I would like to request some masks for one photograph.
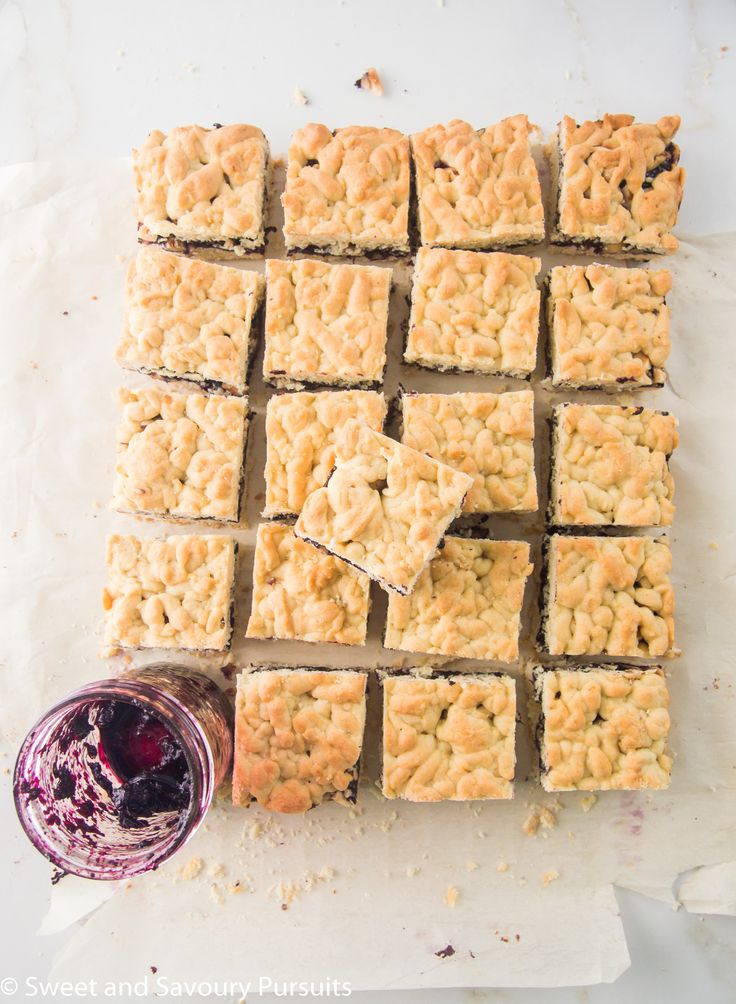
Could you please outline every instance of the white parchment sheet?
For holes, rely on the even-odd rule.
[[[158,873],[118,887],[65,878],[56,887],[44,930],[58,930],[78,919],[52,978],[116,980],[161,976],[179,980],[342,980],[354,988],[563,985],[612,981],[628,966],[628,952],[613,890],[615,883],[697,911],[736,913],[736,544],[733,531],[736,501],[736,234],[688,241],[667,265],[673,272],[674,343],[668,388],[637,398],[678,415],[682,441],[672,460],[678,509],[673,531],[679,658],[668,664],[676,758],[672,788],[665,793],[604,793],[591,808],[578,793],[547,797],[531,778],[531,748],[522,723],[518,733],[519,779],[514,802],[422,806],[383,801],[375,789],[379,697],[372,686],[366,764],[357,811],[326,804],[303,818],[270,817],[258,810],[233,809],[222,797],[191,844]],[[16,166],[0,171],[0,323],[3,349],[2,392],[2,691],[0,722],[6,748],[13,751],[40,711],[78,685],[120,671],[122,660],[99,660],[104,534],[113,530],[165,533],[161,524],[141,524],[108,511],[114,460],[114,386],[127,380],[111,357],[120,331],[125,260],[136,251],[129,161],[118,160]],[[385,601],[376,589],[367,649],[242,641],[249,608],[253,528],[237,532],[243,546],[233,662],[281,660],[349,666],[397,665],[402,657],[382,650],[379,641]],[[403,371],[399,363],[406,288],[400,276],[391,331],[388,389],[497,389],[521,383]],[[254,382],[248,511],[252,524],[262,503],[264,389]],[[541,517],[493,519],[490,535],[523,536],[533,542],[538,566]],[[535,386],[539,399],[538,454],[544,469],[548,397]],[[524,653],[531,656],[536,586],[526,596]],[[534,804],[551,809],[535,837],[523,831]],[[212,660],[205,667],[224,684],[233,686]],[[515,669],[524,706],[523,665]],[[449,887],[457,891],[456,905],[447,905]]]

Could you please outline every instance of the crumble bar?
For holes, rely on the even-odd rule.
[[[209,520],[238,523],[248,421],[247,398],[172,393],[153,388],[138,390],[120,388],[116,394],[122,413],[117,432],[117,452],[112,507],[122,512],[180,521]]]
[[[466,497],[462,510],[464,515],[503,512],[532,512],[538,508],[537,488],[534,466],[534,396],[531,390],[498,394],[490,393],[421,394],[409,392],[402,395],[402,443],[471,476],[474,482]]]
[[[377,385],[381,382],[386,362],[386,346],[392,270],[373,266],[339,264],[335,265],[308,259],[293,261],[270,259],[266,263],[267,289],[263,375],[266,382],[282,388],[300,388],[305,384],[323,384],[348,387]]]
[[[533,671],[533,686],[538,705],[539,720],[537,730],[542,786],[548,791],[580,790],[588,791],[649,789],[662,789],[669,786],[672,760],[666,745],[670,726],[668,689],[662,667],[640,668],[613,665],[577,667],[573,669],[548,669],[537,666]]]
[[[512,797],[515,768],[515,731],[516,697],[514,680],[510,676],[461,674],[453,676],[386,675],[382,678],[383,700],[383,744],[382,791],[386,798],[402,798],[414,802],[461,801]]]
[[[267,523],[258,526],[254,561],[252,609],[246,632],[248,638],[286,639],[320,643],[336,643],[346,645],[364,645],[366,640],[367,620],[370,607],[369,577],[338,558],[295,536],[292,526],[279,523]]]
[[[423,247],[418,251],[413,279],[411,311],[404,358],[407,363],[445,372],[460,371],[513,376],[528,379],[535,368],[539,327],[541,294],[535,281],[541,266],[540,259],[515,254],[462,251]]]
[[[115,358],[123,367],[166,380],[181,380],[198,384],[204,389],[242,394],[246,391],[247,373],[257,340],[254,320],[264,298],[265,279],[258,273],[176,256],[152,247],[142,248],[129,266],[127,274],[125,324]]]
[[[419,234],[422,245],[475,249],[486,249],[541,242],[544,238],[544,212],[538,171],[530,147],[530,138],[538,135],[538,128],[530,124],[525,115],[516,115],[478,131],[462,119],[435,125],[411,136],[417,186]]]
[[[343,426],[351,419],[358,419],[378,432],[382,431],[386,413],[386,403],[383,394],[372,391],[349,390],[345,391],[302,392],[278,394],[268,400],[266,412],[266,434],[267,450],[265,470],[266,494],[264,517],[298,516],[308,494],[325,484],[335,464],[336,443]]]
[[[107,585],[103,592],[103,607],[105,611],[105,642],[109,649],[177,649],[198,652],[223,651],[229,648],[234,610],[234,571],[237,546],[232,537],[215,535],[183,535],[164,538],[140,538],[133,536],[109,535],[106,549]]]
[[[285,813],[304,813],[328,799],[351,804],[356,802],[360,759],[365,725],[367,672],[251,667],[238,676],[235,715],[235,744],[233,778],[233,804],[243,806],[255,803],[270,811]]]
[[[670,351],[670,316],[665,297],[671,288],[671,276],[667,270],[652,271],[640,268],[621,268],[597,264],[553,267],[547,277],[547,313],[551,378],[552,385],[559,388],[620,390],[641,387],[662,387],[665,377],[664,367]]]
[[[556,534],[548,537],[545,594],[543,608],[542,637],[545,650],[553,655],[596,655],[654,657],[674,655],[674,593],[669,577],[672,560],[669,544],[665,538],[627,537],[565,536]]]
[[[411,177],[409,140],[395,129],[355,126],[330,131],[325,125],[310,123],[294,133],[289,147],[285,191],[281,198],[285,217],[283,232],[287,251],[314,251],[340,255],[409,253],[409,202]]]
[[[133,150],[133,166],[137,191],[136,210],[141,242],[160,244],[169,250],[195,251],[214,257],[251,255],[265,251],[265,222],[269,166],[269,147],[263,132],[253,125],[234,124],[207,129],[197,125],[178,127],[165,134],[158,130],[153,131],[138,150]]]
[[[296,534],[353,564],[387,589],[407,594],[412,590],[419,575],[438,546],[450,522],[461,513],[463,501],[472,484],[472,478],[370,429],[367,425],[352,420],[345,427],[337,445],[335,469],[325,486],[312,492],[306,500],[295,526]]]
[[[390,594],[384,643],[386,648],[463,658],[512,662],[518,660],[520,621],[526,579],[532,572],[529,543],[507,540],[470,539],[447,536],[440,549],[420,575],[413,592],[407,596]]]
[[[554,525],[668,526],[672,523],[674,512],[673,497],[674,485],[667,461],[678,443],[677,420],[667,413],[634,406],[563,404],[555,407],[553,412],[549,520]]]
[[[647,258],[652,254],[672,253],[678,249],[678,242],[671,232],[676,223],[683,192],[685,173],[678,165],[680,152],[673,140],[681,124],[678,116],[663,117],[653,124],[636,123],[633,115],[606,115],[602,119],[578,124],[568,115],[562,119],[549,150],[554,184],[556,207],[551,241],[574,250],[589,250],[610,255]]]

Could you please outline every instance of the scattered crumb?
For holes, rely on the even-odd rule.
[[[247,832],[249,839],[254,840],[260,838],[263,834],[264,831],[262,823],[259,821],[255,821],[250,827]]]
[[[719,51],[723,53],[728,52],[730,47],[727,45],[723,45],[719,47]]]
[[[154,965],[152,965],[148,968],[150,968],[150,972],[155,975],[158,971],[158,967]]]
[[[504,861],[498,863],[496,871],[500,873],[506,873],[509,869],[509,864]]]
[[[186,62],[182,64],[182,69],[190,73],[194,73],[198,71],[198,65]]]
[[[89,300],[96,301],[98,300],[98,296],[96,295],[91,295]]]
[[[409,866],[411,867],[407,867],[405,873],[407,877],[413,877],[417,875],[420,871],[419,867],[413,866]]]
[[[204,867],[204,862],[202,858],[198,857],[194,857],[179,869],[179,874],[182,879],[187,881],[195,879],[202,871]]]
[[[215,878],[221,877],[225,875],[225,868],[224,864],[220,863],[216,863],[210,867],[209,872],[210,877]]]
[[[460,894],[458,890],[455,886],[448,886],[444,899],[446,905],[450,908],[454,908],[458,902]]]
[[[69,316],[69,311],[67,310],[65,310],[62,312],[63,316]]]
[[[568,69],[564,72],[564,76],[565,80],[569,81],[571,78],[571,73]]]
[[[524,833],[529,836],[534,836],[539,832],[540,828],[545,832],[551,829],[557,824],[557,814],[562,807],[559,802],[554,801],[546,805],[532,804],[530,814],[523,824],[522,827]]]
[[[541,881],[544,887],[548,886],[552,882],[556,880],[560,877],[558,870],[553,868],[544,873],[541,877]]]
[[[210,893],[211,897],[218,905],[222,905],[225,899],[221,888],[218,883],[213,883],[210,887]]]
[[[30,367],[35,370],[38,370],[39,366],[39,364],[35,361],[30,363]]]
[[[474,871],[478,869],[478,863],[472,860],[466,860],[466,869],[470,872]]]
[[[709,549],[713,550],[717,550],[719,549],[719,545],[717,541],[710,541],[708,545]]]
[[[589,812],[596,803],[598,801],[598,797],[593,794],[582,797],[580,801],[580,805],[584,812]]]
[[[355,86],[360,89],[368,91],[379,97],[384,94],[383,85],[380,76],[375,68],[369,68],[355,82]]]
[[[292,94],[293,101],[296,105],[303,106],[309,104],[309,98],[299,87],[295,87]]]
[[[455,949],[450,943],[444,948],[439,950],[434,953],[437,957],[442,958],[447,958],[453,956],[455,953]]]

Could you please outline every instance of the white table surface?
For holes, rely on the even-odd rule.
[[[481,126],[521,110],[549,131],[563,112],[587,118],[608,111],[629,111],[646,120],[678,112],[684,117],[680,140],[689,177],[680,230],[696,234],[736,229],[733,169],[736,139],[736,4],[730,0],[602,0],[513,0],[369,0],[238,0],[131,0],[117,4],[88,0],[0,0],[0,164],[62,157],[81,158],[124,155],[151,130],[192,122],[249,121],[264,127],[276,155],[285,152],[290,132],[305,122],[388,124],[408,131],[458,116]],[[459,1004],[466,1001],[553,1002],[731,1002],[736,999],[736,919],[677,912],[629,892],[619,893],[633,967],[614,985],[571,990],[477,990],[365,993],[352,995],[363,1004]],[[34,935],[48,895],[48,869],[22,837],[11,809],[9,775],[0,774],[0,842],[6,864],[0,876],[3,928],[0,940],[0,996],[5,976],[23,983],[28,976],[43,977],[63,936],[41,939]],[[387,91],[382,99],[355,89],[352,82],[369,66],[377,66]],[[306,108],[293,102],[295,86],[310,97]]]

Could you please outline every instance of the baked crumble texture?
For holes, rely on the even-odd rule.
[[[137,191],[136,210],[139,227],[139,239],[146,241],[173,239],[180,241],[219,245],[223,251],[239,254],[262,250],[265,242],[264,215],[269,153],[266,138],[260,129],[251,125],[237,124],[207,129],[196,125],[174,128],[167,135],[158,130],[153,131],[138,150],[133,150],[133,166]]]
[[[512,797],[515,766],[515,726],[516,698],[514,681],[510,676],[461,674],[453,676],[431,678],[407,675],[386,675],[382,681],[383,697],[383,794],[389,798],[402,798],[415,802],[458,801]]]
[[[235,542],[227,535],[182,535],[163,538],[141,538],[123,535],[109,535],[106,549],[107,585],[103,592],[103,607],[105,611],[105,643],[110,648],[148,649],[153,648],[201,651],[223,651],[229,647],[231,631],[231,610],[235,557]]]
[[[254,563],[252,609],[245,637],[291,639],[321,643],[329,642],[352,645],[365,645],[369,607],[369,577],[345,562],[296,537],[291,526],[279,523],[269,523],[258,526]]]
[[[525,584],[534,567],[529,563],[530,549],[528,542],[475,539],[448,536],[440,549],[422,572],[412,593],[407,596],[390,594],[384,643],[386,648],[446,656],[512,662],[518,660],[520,620]]]
[[[336,466],[325,487],[316,490],[306,499],[295,527],[298,536],[311,541],[360,568],[386,588],[406,594],[411,591],[421,571],[437,547],[450,522],[460,513],[465,496],[472,485],[472,478],[371,430],[367,425],[352,420],[345,427],[337,445]]]
[[[285,393],[272,396],[266,405],[266,430],[267,450],[265,471],[266,491],[265,517],[298,515],[308,495],[326,483],[335,464],[337,440],[345,423],[352,419],[358,419],[381,433],[386,413],[386,403],[383,394],[374,391],[349,390],[335,391]]]
[[[666,526],[672,524],[674,484],[667,460],[678,444],[677,421],[672,415],[643,408],[601,405],[563,404],[554,408],[553,427],[553,450],[550,519],[556,525]]]
[[[553,385],[558,387],[621,390],[630,387],[661,386],[665,377],[664,367],[670,352],[670,316],[665,297],[672,287],[669,271],[617,267],[593,264],[588,266],[559,266],[551,269],[548,280],[547,318],[549,327]]]
[[[418,251],[413,277],[411,314],[404,358],[407,363],[443,371],[457,370],[528,378],[535,368],[539,327],[541,294],[535,282],[541,266],[540,259],[515,254],[462,251],[423,247]]]
[[[541,781],[547,791],[578,790],[591,791],[633,789],[663,789],[669,785],[672,761],[667,745],[670,724],[668,691],[663,671],[658,667],[644,669],[611,666],[568,669],[535,669],[533,674],[535,692],[541,711],[539,735],[540,747]]]
[[[558,173],[557,217],[552,236],[552,242],[571,245],[592,243],[608,253],[671,253],[677,250],[678,242],[671,232],[676,223],[683,192],[685,173],[678,165],[680,152],[673,140],[680,126],[679,116],[666,116],[651,124],[636,123],[633,115],[607,114],[600,120],[577,123],[569,115],[563,118],[558,128],[556,148],[552,150],[553,172]]]
[[[517,115],[478,131],[462,119],[436,125],[411,136],[415,164],[420,238],[423,245],[473,249],[483,249],[542,241],[544,237],[544,215],[539,175],[530,147],[530,138],[539,132],[537,127],[531,125],[525,115]]]
[[[531,512],[538,508],[537,488],[534,466],[534,396],[532,390],[506,393],[405,394],[402,399],[402,443],[471,476],[474,482],[463,504],[463,514],[482,514],[498,512]]]
[[[359,765],[366,715],[366,673],[296,669],[245,671],[238,678],[235,714],[235,745],[233,779],[233,804],[247,806],[253,802],[270,811],[284,813],[303,813],[327,799],[355,802]]]
[[[266,381],[282,387],[299,387],[305,384],[333,384],[347,387],[381,383],[386,362],[386,346],[391,278],[391,269],[363,265],[333,264],[309,259],[294,261],[270,259],[266,262],[267,290],[263,374]]]
[[[547,595],[544,614],[544,635],[547,651],[554,655],[606,654],[612,656],[656,657],[674,654],[674,592],[669,577],[673,560],[669,545],[664,538],[626,537],[565,536],[554,534],[548,540],[547,563]]]
[[[117,432],[117,451],[112,506],[120,511],[184,520],[206,519],[237,522],[240,508],[240,490],[248,416],[246,399],[241,397],[171,393],[155,388],[136,390],[121,388],[116,392],[121,414]]]
[[[252,322],[264,296],[265,279],[258,273],[181,257],[150,247],[142,248],[128,267],[126,286],[126,307],[123,333],[115,357],[123,367],[163,378],[184,380],[241,394],[246,390],[247,366],[256,338]]]
[[[394,129],[354,126],[331,131],[324,125],[311,123],[294,132],[289,149],[285,192],[281,198],[285,216],[284,235],[287,250],[317,248],[325,252],[337,254],[358,254],[376,250],[406,252],[410,250],[409,237],[410,154],[408,138]]]

